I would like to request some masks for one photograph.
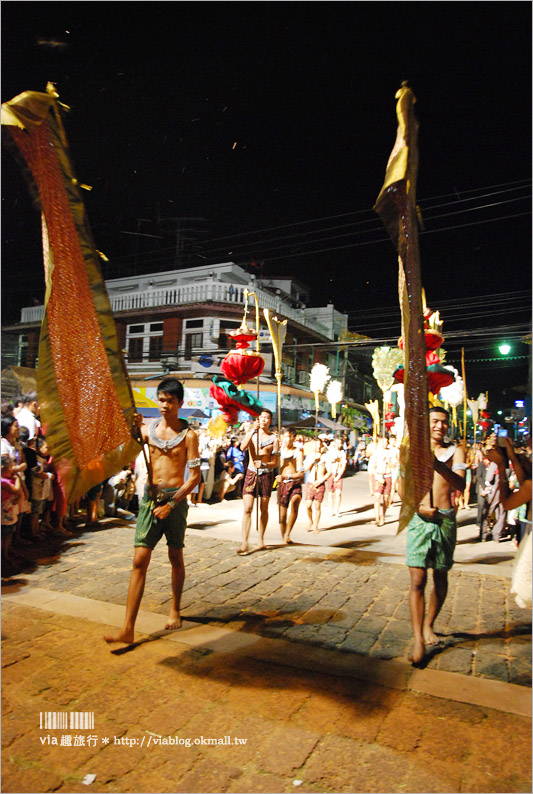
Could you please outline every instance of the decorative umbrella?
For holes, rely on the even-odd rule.
[[[424,333],[426,349],[426,363],[428,383],[428,391],[433,395],[437,395],[441,389],[453,383],[454,375],[449,368],[442,365],[439,354],[441,345],[444,340],[441,331],[442,327],[439,312],[433,312],[424,305]],[[394,376],[395,382],[404,383],[404,366],[400,365],[395,369]],[[403,350],[403,336],[398,343],[398,347]]]
[[[386,393],[390,390],[394,383],[394,379],[395,371],[399,368],[403,361],[403,353],[398,347],[392,348],[385,346],[374,349],[372,361],[374,377],[383,393],[383,411],[384,423],[383,434],[385,429],[385,405]]]
[[[269,309],[264,309],[264,314],[271,337],[274,352],[275,364],[275,375],[277,383],[277,403],[278,425],[278,432],[281,433],[281,392],[282,370],[282,350],[287,331],[287,320],[280,321],[277,317],[271,318]]]
[[[336,417],[336,407],[337,403],[341,402],[343,398],[343,394],[342,383],[336,380],[331,380],[327,387],[326,394],[327,398],[331,405],[332,409],[332,417],[335,421]]]
[[[324,392],[325,386],[330,377],[329,374],[329,368],[323,364],[315,363],[312,369],[310,377],[310,388],[315,396],[315,432],[317,428],[319,405],[319,394]]]

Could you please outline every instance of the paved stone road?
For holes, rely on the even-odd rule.
[[[320,672],[304,669],[286,649],[277,659],[270,659],[268,646],[262,658],[254,658],[243,648],[222,651],[217,641],[192,647],[181,641],[187,634],[176,632],[170,641],[153,639],[117,656],[102,642],[103,624],[94,621],[7,602],[3,607],[2,792],[17,792],[277,792],[531,792],[531,718],[488,707],[453,701],[407,688],[405,676],[395,662],[380,663],[391,669],[390,685],[333,674],[326,659]],[[94,712],[95,721],[93,730],[40,730],[40,714],[51,711]],[[283,641],[246,636],[257,642],[281,645]],[[465,677],[457,675],[447,688],[456,690]],[[96,775],[93,784],[83,785],[85,775]],[[512,685],[495,682],[488,686],[503,687],[505,693]],[[94,568],[106,562],[101,556]]]
[[[273,548],[244,557],[236,556],[236,542],[196,536],[186,538],[186,580],[182,604],[184,616],[191,620],[325,648],[389,659],[406,657],[411,636],[408,602],[408,572],[404,565],[371,562],[356,549],[337,549],[296,545]],[[452,569],[448,596],[436,626],[442,636],[442,645],[435,649],[428,662],[430,668],[531,686],[531,614],[519,608],[509,592],[509,579]],[[33,571],[26,571],[18,579],[35,586],[125,605],[131,564],[133,527],[111,520],[107,529],[87,533],[65,544],[55,553],[41,558]],[[164,545],[160,544],[155,550],[149,571],[142,609],[166,614],[170,603],[170,572]]]
[[[139,619],[139,643],[112,653],[101,636],[122,620],[132,557],[133,525],[109,519],[98,532],[81,529],[71,540],[31,548],[35,561],[2,582],[2,792],[292,792],[531,792],[531,615],[514,604],[505,549],[470,548],[467,531],[462,564],[451,571],[449,595],[437,626],[444,640],[429,658],[426,669],[416,671],[404,661],[411,635],[407,598],[408,576],[398,539],[368,533],[364,521],[356,514],[354,535],[347,525],[330,533],[339,547],[312,544],[275,547],[244,557],[236,556],[240,504],[191,510],[192,529],[185,540],[187,575],[183,599],[184,630],[159,634],[170,602],[170,572],[164,545],[155,548]],[[94,711],[95,731],[40,730],[40,713]],[[93,784],[82,784],[86,774],[97,775]],[[216,745],[202,743],[201,737],[220,740]]]

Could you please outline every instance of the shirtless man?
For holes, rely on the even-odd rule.
[[[271,412],[267,409],[263,409],[258,417],[250,426],[241,442],[241,449],[244,451],[249,448],[249,461],[243,485],[243,498],[242,543],[237,554],[249,554],[248,541],[252,517],[252,513],[257,485],[257,492],[260,498],[260,510],[259,543],[255,550],[264,549],[264,536],[268,520],[268,509],[273,483],[273,471],[277,464],[277,451],[278,441],[276,435],[269,430],[272,418]]]
[[[422,500],[407,529],[407,552],[406,563],[409,568],[411,580],[409,600],[414,639],[414,647],[409,659],[414,665],[420,663],[425,655],[426,646],[438,644],[439,640],[432,628],[447,596],[448,572],[452,567],[456,538],[456,514],[450,497],[454,490],[463,491],[465,486],[465,456],[462,447],[446,444],[444,440],[449,428],[449,414],[443,407],[431,407],[429,413],[431,449],[434,455],[434,474],[432,487]],[[433,568],[433,589],[431,593],[427,615],[425,615],[425,591],[428,568]]]
[[[303,465],[304,460],[302,448],[297,448],[294,443],[294,431],[288,427],[282,434],[282,443],[280,453],[280,471],[278,477],[278,500],[280,528],[283,542],[287,544],[291,543],[290,534],[297,518],[302,495],[302,483],[304,474]]]
[[[306,459],[304,463],[304,470],[309,472],[309,478],[306,485],[306,505],[309,521],[308,532],[312,531],[315,535],[319,533],[318,527],[321,515],[322,502],[324,497],[326,480],[328,479],[328,473],[325,456],[324,445],[321,439],[318,438],[313,441],[314,446],[314,450]]]
[[[168,555],[172,570],[172,602],[168,620],[163,628],[170,630],[181,628],[180,602],[185,576],[183,550],[188,506],[186,497],[198,484],[201,478],[198,436],[178,414],[183,402],[184,393],[181,381],[171,377],[160,382],[157,391],[157,401],[161,416],[150,424],[141,426],[142,439],[149,447],[154,486],[157,490],[155,501],[147,486],[139,510],[135,533],[133,566],[128,593],[125,619],[122,629],[116,634],[103,637],[108,642],[132,643],[134,639],[134,628],[144,589],[147,571],[153,550],[164,534],[167,540]],[[186,464],[190,472],[189,479],[183,480]]]
[[[347,457],[343,447],[343,439],[338,435],[332,442],[326,455],[327,464],[329,476],[327,481],[329,497],[329,505],[332,516],[340,516],[340,507],[342,495],[343,480],[342,480],[347,464]]]

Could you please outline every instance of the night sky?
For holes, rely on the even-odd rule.
[[[177,218],[185,232],[179,264],[186,266],[232,260],[244,266],[263,262],[263,275],[292,274],[312,287],[312,305],[331,303],[350,314],[350,327],[379,337],[398,333],[396,255],[373,208],[396,135],[395,91],[407,79],[417,98],[420,157],[418,196],[426,229],[420,236],[422,276],[430,307],[441,310],[445,332],[528,322],[531,302],[531,5],[527,2],[366,3],[332,2],[32,3],[2,2],[2,102],[26,90],[44,90],[48,80],[55,82],[61,101],[72,108],[65,122],[78,179],[94,187],[84,196],[97,248],[111,260],[104,273],[109,277],[175,266]],[[39,216],[33,211],[17,167],[3,151],[3,322],[18,320],[20,307],[43,300]]]

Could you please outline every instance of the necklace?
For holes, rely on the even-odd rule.
[[[157,448],[166,453],[180,444],[187,434],[189,427],[187,421],[183,419],[180,420],[184,426],[182,430],[173,438],[168,440],[164,440],[158,437],[155,433],[155,431],[161,420],[156,418],[149,426],[149,438],[151,443]]]

